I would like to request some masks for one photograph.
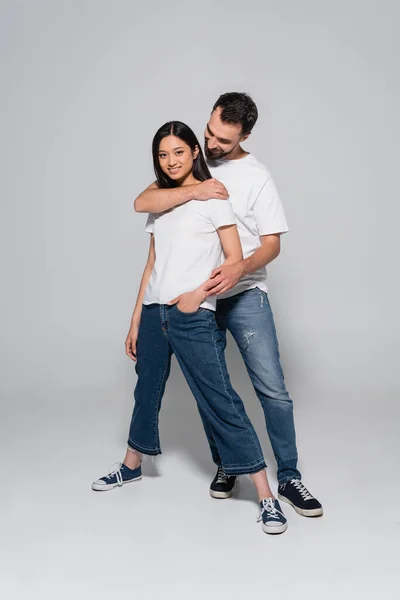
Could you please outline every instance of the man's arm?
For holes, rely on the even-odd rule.
[[[247,258],[242,260],[243,269],[242,276],[252,273],[272,262],[280,254],[280,234],[273,234],[269,235],[260,236],[261,246],[251,255]]]
[[[136,212],[143,213],[162,213],[174,207],[185,203],[194,199],[201,200],[207,200],[213,198],[224,200],[228,200],[228,193],[224,185],[216,179],[209,179],[198,184],[182,186],[174,188],[159,188],[158,184],[154,182],[137,197],[134,202],[134,208]]]
[[[261,246],[251,255],[247,258],[233,264],[224,264],[214,270],[211,275],[208,282],[202,288],[207,292],[207,296],[224,293],[234,287],[242,277],[256,271],[274,260],[280,254],[280,234],[273,234],[260,236]]]

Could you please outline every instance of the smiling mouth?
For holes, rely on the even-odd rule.
[[[179,169],[180,171],[180,167],[176,167],[178,168],[168,169],[171,174],[175,174],[178,173]]]

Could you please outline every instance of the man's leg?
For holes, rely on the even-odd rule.
[[[296,497],[299,496],[298,507],[302,514],[310,516],[321,514],[319,502],[310,502],[311,495],[307,494],[309,511],[301,500],[306,494],[304,486],[297,490],[300,484],[290,483],[302,478],[297,466],[298,459],[293,411],[293,403],[286,389],[283,372],[280,361],[279,348],[273,316],[267,294],[256,288],[217,302],[217,322],[222,329],[227,328],[231,333],[239,348],[254,388],[263,408],[267,430],[278,468],[277,474],[281,492],[285,488],[294,487]]]
[[[278,478],[280,484],[291,479],[300,479],[301,475],[297,469],[297,457],[296,441],[293,412],[293,404],[286,389],[281,365],[277,338],[272,313],[266,293],[256,288],[230,298],[218,301],[217,320],[220,327],[226,327],[231,333],[239,348],[256,393],[263,407],[267,429],[278,467]]]

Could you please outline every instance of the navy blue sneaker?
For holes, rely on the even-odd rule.
[[[279,501],[271,497],[272,498],[264,498],[260,503],[260,514],[256,522],[262,521],[262,528],[265,533],[272,534],[280,534],[287,530],[287,520],[284,515],[280,506]]]
[[[321,504],[308,490],[300,480],[293,479],[283,484],[280,484],[278,488],[278,498],[283,501],[291,505],[298,514],[308,517],[317,517],[323,515],[323,509]]]
[[[223,499],[228,498],[232,496],[233,491],[237,478],[236,476],[230,476],[225,473],[222,466],[219,466],[216,475],[213,480],[210,486],[210,495],[214,498]]]
[[[140,466],[133,470],[127,467],[125,464],[117,463],[117,468],[113,470],[107,475],[93,482],[92,489],[96,491],[108,491],[118,486],[120,487],[127,483],[141,480],[142,477],[141,466]]]

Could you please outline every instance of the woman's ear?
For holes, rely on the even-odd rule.
[[[193,152],[193,160],[195,160],[199,154],[199,148],[196,144],[194,151]]]

